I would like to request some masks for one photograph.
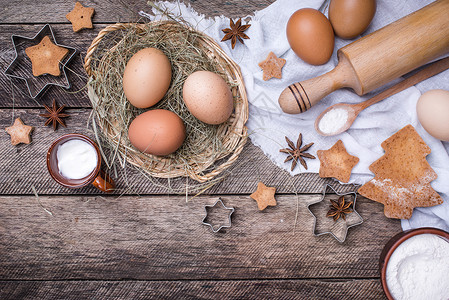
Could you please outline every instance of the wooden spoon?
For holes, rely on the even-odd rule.
[[[320,135],[327,136],[331,136],[339,134],[349,129],[355,120],[359,113],[368,107],[385,99],[401,91],[435,75],[449,68],[449,56],[427,65],[426,67],[409,77],[387,89],[375,96],[367,100],[357,104],[339,103],[331,106],[322,112],[317,118],[315,122],[315,129]],[[319,124],[324,115],[334,109],[343,109],[347,111],[348,115],[347,121],[342,126],[331,133],[324,133],[319,128]]]

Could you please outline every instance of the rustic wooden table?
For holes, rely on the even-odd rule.
[[[122,175],[116,178],[119,190],[113,195],[103,195],[90,186],[77,190],[63,188],[51,179],[46,168],[46,152],[52,141],[64,134],[73,132],[93,135],[86,125],[91,110],[85,87],[85,78],[68,73],[73,85],[69,93],[57,87],[52,88],[36,102],[14,87],[1,71],[0,76],[0,233],[0,299],[70,299],[93,298],[115,299],[136,298],[275,299],[279,298],[318,299],[378,299],[384,297],[379,280],[378,261],[381,250],[390,237],[401,231],[400,221],[384,218],[382,205],[360,197],[356,208],[364,220],[363,224],[350,229],[345,243],[341,244],[328,235],[319,237],[312,236],[313,219],[306,209],[306,204],[320,198],[324,183],[330,182],[310,173],[292,177],[272,164],[257,147],[248,142],[238,160],[231,169],[232,175],[200,196],[186,203],[184,196],[166,195],[164,190],[152,184],[138,172],[130,168],[125,171],[132,188],[128,190]],[[82,53],[69,65],[77,74],[84,74],[81,60],[92,40],[106,24],[136,20],[135,12],[147,8],[144,0],[125,1],[91,0],[82,3],[95,8],[94,29],[74,33],[64,15],[73,8],[74,2],[65,0],[42,0],[38,1],[0,0],[0,69],[5,70],[14,57],[10,35],[15,34],[31,37],[46,23],[50,23],[59,43],[77,48]],[[243,1],[239,0],[190,0],[194,9],[209,16],[224,14],[230,17],[241,17],[268,6],[273,0]],[[214,235],[208,227],[201,225],[205,204],[212,204],[217,197],[222,197],[226,205],[235,207],[232,228]],[[43,125],[44,119],[38,115],[44,112],[42,104],[50,104],[53,99],[68,106],[67,128],[60,127],[57,131]],[[4,128],[10,126],[14,117],[20,117],[27,124],[35,127],[31,145],[12,146]],[[255,201],[248,197],[255,190],[258,180],[278,188],[277,196],[278,206],[259,213]],[[33,195],[33,186],[40,197]]]

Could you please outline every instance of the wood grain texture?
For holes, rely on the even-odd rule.
[[[255,201],[244,195],[238,196],[222,196],[225,206],[236,208],[232,220],[232,227],[223,232],[214,234],[209,227],[201,224],[204,214],[204,205],[214,203],[217,198],[200,196],[186,203],[183,196],[111,197],[40,196],[39,201],[33,196],[0,196],[0,203],[0,280],[119,280],[124,279],[147,280],[207,280],[339,278],[368,279],[379,278],[378,263],[379,255],[386,242],[401,230],[399,221],[385,218],[381,204],[361,198],[357,202],[356,208],[364,220],[363,224],[350,228],[346,242],[341,244],[329,235],[317,237],[312,235],[313,218],[306,209],[307,204],[320,198],[320,195],[281,195],[276,197],[278,205],[261,212],[257,208]],[[295,229],[295,218],[298,211],[297,221]],[[44,208],[53,214],[48,214]]]
[[[70,109],[64,110],[71,116],[65,119],[67,128],[60,127],[54,132],[52,127],[44,126],[45,118],[38,116],[46,109],[0,109],[0,155],[3,159],[0,163],[1,168],[0,177],[0,194],[33,194],[31,187],[34,186],[39,194],[100,194],[102,193],[92,186],[74,190],[63,187],[53,181],[47,171],[46,160],[47,151],[53,141],[63,134],[72,133],[79,133],[87,135],[95,139],[95,135],[88,127],[88,121],[91,109]],[[315,173],[305,173],[293,177],[272,163],[263,153],[260,149],[254,146],[248,141],[247,145],[235,163],[226,172],[226,177],[205,193],[210,194],[249,194],[255,191],[258,182],[262,181],[268,185],[277,187],[278,193],[321,193],[325,183],[332,183],[333,179],[322,179]],[[115,172],[111,171],[111,175],[117,184],[116,194],[167,194],[168,190],[159,185],[168,186],[168,179],[158,179],[150,180],[134,167],[129,166],[125,169],[117,167],[117,177]],[[23,144],[16,146],[11,146],[10,137],[3,129],[11,125],[15,117],[20,117],[25,124],[35,127],[32,137],[32,143],[28,145]],[[170,180],[171,187],[185,191],[185,186],[191,186],[196,183],[190,179],[187,183],[185,178],[179,178]],[[338,187],[337,191],[346,191],[355,189],[352,185]],[[65,104],[59,100],[58,104]]]
[[[73,9],[75,1],[55,0],[39,0],[39,13],[36,13],[36,3],[32,1],[9,0],[11,1],[2,0],[0,3],[0,24],[23,23],[69,23],[65,16],[70,11]],[[95,13],[93,19],[93,23],[104,23],[127,22],[137,20],[139,17],[135,14],[141,10],[149,11],[146,0],[121,0],[117,1],[109,0],[86,0],[81,1],[83,5],[95,8]],[[190,5],[197,11],[210,17],[222,15],[233,18],[244,17],[264,8],[275,1],[273,0],[242,1],[240,0],[216,0],[212,1],[204,0],[191,0],[182,2]]]
[[[78,299],[181,299],[268,299],[357,299],[371,300],[385,299],[378,279],[367,279],[365,280],[341,280],[335,281],[313,280],[250,280],[228,281],[144,281],[62,281],[57,282],[51,281],[28,281],[24,282],[8,281],[0,281],[0,298],[5,299],[63,299],[67,300]]]
[[[60,0],[56,1],[48,0],[39,0],[37,3],[33,1],[26,1],[14,0],[8,1],[2,0],[0,11],[0,24],[22,23],[29,24],[62,23],[71,24],[65,17],[74,7],[75,1],[66,1]],[[93,23],[108,23],[118,21],[127,21],[135,19],[134,11],[138,11],[147,7],[145,0],[116,1],[102,0],[88,0],[80,2],[85,6],[94,7],[95,13],[92,19]],[[131,10],[123,5],[124,2]]]
[[[449,1],[443,0],[437,0],[423,8],[388,25],[338,50],[338,55],[346,57],[350,63],[350,68],[354,70],[357,79],[360,83],[360,87],[350,86],[358,95],[362,95],[384,85],[401,76],[449,52],[449,19],[447,15],[449,8]],[[373,61],[378,62],[373,65]]]

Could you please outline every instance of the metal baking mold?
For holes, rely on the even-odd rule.
[[[204,210],[205,208],[205,216],[202,221],[203,226],[204,225],[208,225],[211,228],[214,233],[216,233],[222,229],[224,228],[228,228],[232,226],[231,217],[234,212],[234,208],[232,207],[226,207],[220,197],[213,205],[205,205]],[[214,227],[211,223],[205,222],[208,216],[208,208],[212,209],[215,208],[218,203],[220,203],[223,208],[230,211],[229,213],[228,220],[228,224],[221,225],[221,226],[216,229]]]
[[[329,234],[333,236],[338,242],[343,243],[346,239],[348,229],[354,226],[359,225],[363,223],[363,219],[358,213],[355,208],[356,203],[357,193],[353,191],[354,192],[338,193],[334,188],[334,187],[328,184],[325,184],[322,196],[319,201],[316,201],[308,205],[307,208],[310,214],[314,217],[313,234],[316,236],[320,236],[325,234]],[[352,200],[353,204],[352,206],[353,212],[347,215],[346,216],[346,221],[341,218],[336,221],[333,220],[333,218],[326,217],[326,213],[329,209],[329,205],[324,205],[325,207],[321,207],[320,212],[320,220],[326,225],[330,224],[329,229],[321,230],[316,227],[327,227],[320,224],[317,217],[312,211],[310,207],[317,204],[321,203],[326,197],[328,187],[334,192],[331,194],[335,194],[340,197],[350,195],[354,198]]]
[[[28,92],[31,98],[35,99],[40,96],[52,85],[59,86],[68,90],[71,86],[66,73],[66,65],[70,62],[77,52],[77,49],[59,44],[56,42],[54,34],[49,24],[47,24],[32,38],[12,34],[11,38],[15,52],[15,57],[4,72],[6,76],[25,81]],[[25,54],[25,49],[31,46],[37,45],[45,36],[49,36],[55,45],[68,49],[69,53],[66,55],[61,63],[63,76],[55,76],[48,74],[37,76],[33,76],[31,62]]]

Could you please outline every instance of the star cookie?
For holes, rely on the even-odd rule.
[[[11,136],[11,144],[15,146],[19,144],[20,143],[30,144],[31,140],[30,135],[34,127],[30,126],[24,124],[20,118],[16,118],[13,125],[14,126],[8,127],[5,129],[7,133]]]
[[[49,36],[45,36],[38,45],[32,46],[25,49],[25,53],[30,59],[32,63],[32,71],[34,76],[39,76],[43,74],[49,74],[54,76],[58,76],[61,74],[60,67],[60,63],[67,54],[68,54],[69,50],[63,47],[55,45],[50,39]]]
[[[387,218],[408,219],[411,217],[415,207],[425,207],[434,206],[443,203],[443,199],[431,186],[431,182],[439,177],[426,160],[426,156],[430,154],[431,150],[411,125],[407,125],[382,143],[381,147],[385,150],[385,154],[370,165],[369,170],[375,174],[374,178],[363,185],[359,190],[359,194],[364,196],[369,199],[384,204],[384,213]]]
[[[257,188],[256,192],[253,193],[249,196],[257,202],[259,210],[263,210],[268,206],[276,206],[276,201],[274,196],[275,194],[276,189],[273,187],[268,187],[264,184],[261,182],[259,182]]]
[[[84,28],[93,28],[92,21],[92,17],[94,13],[94,8],[88,7],[84,7],[80,2],[76,2],[74,9],[66,15],[66,18],[72,23],[72,27],[74,32],[77,32]]]
[[[347,151],[342,141],[338,140],[330,149],[326,150],[318,150],[317,155],[320,161],[319,177],[323,178],[328,177],[333,177],[345,183],[349,182],[351,172],[354,166],[359,162],[359,158],[355,156],[350,155]]]
[[[267,58],[263,61],[258,64],[263,70],[263,80],[266,81],[274,77],[281,79],[282,77],[282,69],[286,62],[286,60],[281,58],[279,58],[272,52],[270,52]]]

